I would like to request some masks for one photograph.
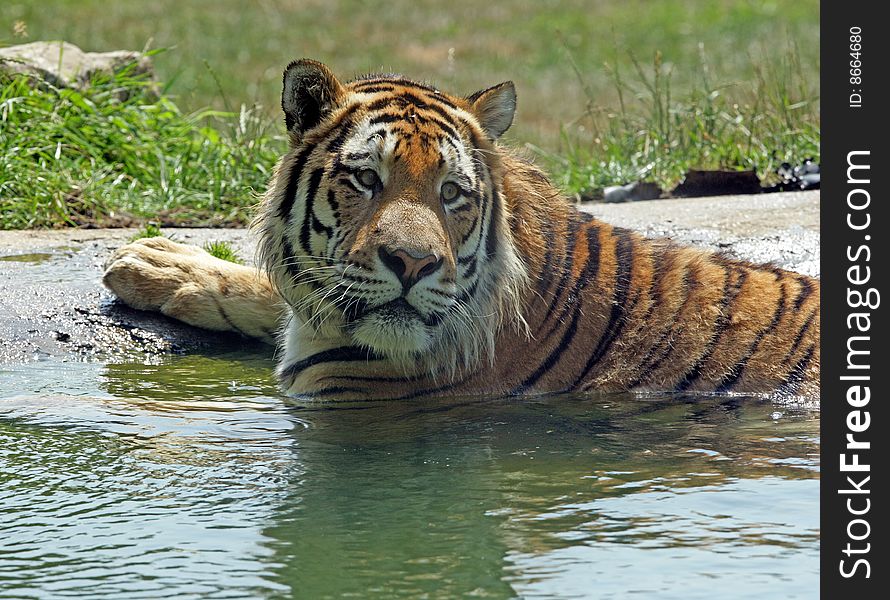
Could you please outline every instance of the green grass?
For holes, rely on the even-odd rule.
[[[202,247],[206,251],[213,256],[220,259],[237,264],[244,264],[244,262],[237,253],[231,244],[225,241],[219,240],[207,241]],[[163,237],[164,235],[161,229],[157,224],[152,223],[148,223],[129,239],[132,242],[141,239],[159,237]],[[170,236],[172,240],[174,236]]]
[[[814,0],[785,4],[756,0],[629,0],[625,2],[562,0],[479,4],[474,1],[391,0],[387,2],[273,0],[248,5],[232,0],[158,0],[154,2],[82,0],[48,0],[42,3],[0,3],[0,44],[43,39],[66,39],[88,50],[151,47],[172,47],[153,57],[163,89],[159,98],[129,73],[98,81],[84,93],[35,87],[22,79],[0,81],[0,228],[155,223],[223,226],[246,223],[276,159],[286,147],[278,106],[281,70],[292,57],[307,56],[324,60],[341,76],[392,69],[456,92],[469,92],[505,79],[516,81],[520,108],[505,142],[530,148],[566,192],[596,196],[603,187],[645,178],[670,189],[688,168],[752,168],[767,179],[779,163],[819,157],[818,3]],[[122,88],[130,97],[118,101]]]
[[[228,242],[222,241],[209,241],[203,245],[203,248],[214,257],[230,262],[238,264],[243,264],[243,261],[234,249]]]
[[[371,71],[394,70],[415,78],[429,80],[452,92],[468,93],[510,78],[517,84],[519,108],[511,139],[557,150],[562,126],[584,114],[590,95],[599,106],[618,108],[617,94],[604,63],[620,66],[627,74],[632,71],[631,53],[646,63],[657,49],[673,66],[673,84],[678,94],[698,87],[700,44],[722,83],[754,81],[758,64],[781,58],[790,39],[798,43],[803,66],[814,73],[808,82],[812,90],[818,90],[819,1],[778,2],[774,0],[520,0],[485,2],[474,0],[273,0],[246,3],[239,0],[115,0],[14,0],[0,3],[0,43],[62,38],[92,52],[115,49],[174,48],[156,59],[158,76],[186,112],[208,107],[233,111],[242,103],[263,105],[268,117],[278,120],[282,69],[293,58],[308,57],[326,62],[342,78]],[[569,56],[573,56],[589,87],[589,94],[578,85]],[[29,37],[15,38],[15,22],[24,22]]]
[[[611,70],[613,86],[619,99],[616,107],[598,106],[590,95],[586,113],[573,124],[563,128],[561,142],[555,151],[532,147],[547,162],[556,183],[568,193],[596,198],[608,186],[641,180],[657,182],[666,192],[676,186],[688,169],[755,170],[762,181],[769,183],[775,176],[775,169],[784,162],[799,164],[808,157],[820,161],[820,126],[819,103],[795,50],[793,46],[772,61],[758,64],[754,79],[745,83],[724,84],[712,79],[713,69],[702,55],[699,72],[703,74],[697,83],[677,98],[672,87],[672,72],[658,52],[650,66],[644,66],[634,59],[631,73],[623,73],[617,67]],[[590,92],[579,71],[579,85]]]
[[[210,110],[186,115],[170,98],[153,94],[151,87],[125,70],[116,76],[98,79],[84,92],[37,85],[23,75],[0,81],[0,229],[73,225],[127,225],[146,218],[164,225],[242,225],[248,222],[256,191],[263,191],[272,166],[284,148],[283,140],[271,136],[268,120],[243,107],[237,114]]]
[[[164,237],[161,228],[157,224],[149,222],[144,225],[137,233],[130,237],[131,242],[142,239],[157,237]]]

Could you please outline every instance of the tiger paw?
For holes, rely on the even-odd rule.
[[[104,285],[126,304],[136,309],[162,311],[163,307],[183,289],[195,285],[207,285],[214,271],[212,262],[221,261],[200,248],[175,242],[163,237],[139,239],[116,250],[107,263],[103,279]]]
[[[178,243],[162,237],[138,240],[117,250],[107,262],[103,282],[122,302],[136,309],[156,311],[194,326],[217,331],[232,331],[275,344],[278,324],[286,309],[264,273],[254,268],[222,260],[197,247]]]

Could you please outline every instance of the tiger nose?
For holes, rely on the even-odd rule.
[[[442,259],[434,254],[419,256],[413,253],[400,249],[391,251],[381,246],[378,250],[378,254],[381,260],[399,279],[405,292],[421,279],[432,274],[442,266]]]

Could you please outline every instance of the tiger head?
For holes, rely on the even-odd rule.
[[[279,164],[258,218],[261,256],[274,282],[308,336],[345,337],[347,342],[403,365],[420,365],[435,370],[468,367],[485,358],[493,359],[495,332],[506,322],[523,325],[521,299],[528,275],[515,245],[503,188],[504,168],[495,141],[511,124],[517,100],[511,81],[459,98],[394,75],[369,76],[343,84],[323,65],[310,59],[291,62],[284,74],[282,104],[291,147]]]

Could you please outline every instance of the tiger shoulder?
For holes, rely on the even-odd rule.
[[[247,272],[213,263],[213,268],[183,268],[182,279],[196,299],[182,299],[166,313],[199,326],[254,333],[259,319],[265,332],[281,324],[278,376],[287,393],[326,399],[373,398],[402,399],[433,395],[528,394],[599,390],[768,393],[819,396],[819,281],[805,275],[644,236],[603,222],[576,209],[542,171],[497,142],[513,121],[517,98],[511,81],[462,97],[396,75],[374,75],[343,83],[322,63],[300,59],[285,70],[282,103],[291,148],[278,164],[255,223],[266,284],[243,284]],[[123,300],[163,311],[170,298],[154,297],[151,269],[138,266],[165,260],[172,266],[196,259],[205,267],[213,257],[185,257],[184,250],[162,241],[163,248],[126,246],[111,260],[105,281]],[[224,306],[214,294],[228,280],[242,282],[239,293],[228,292]]]

